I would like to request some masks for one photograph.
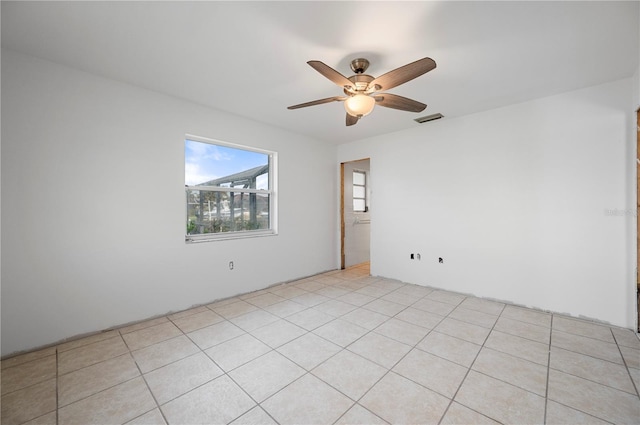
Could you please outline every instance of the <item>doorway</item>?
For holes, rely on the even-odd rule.
[[[341,269],[343,269],[370,262],[370,240],[371,222],[370,211],[371,189],[371,178],[370,161],[368,158],[360,160],[341,163],[341,200],[340,204],[341,220]]]

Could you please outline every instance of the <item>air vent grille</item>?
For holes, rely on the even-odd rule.
[[[444,117],[442,114],[439,113],[433,114],[415,119],[413,120],[419,123],[423,123],[435,120],[440,119]]]

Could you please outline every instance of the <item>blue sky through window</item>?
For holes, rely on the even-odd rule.
[[[185,142],[185,184],[190,186],[195,185],[250,169],[259,166],[268,164],[269,158],[267,154],[255,152],[213,144],[195,141],[187,139]],[[257,189],[268,189],[268,175],[265,174],[257,178]]]

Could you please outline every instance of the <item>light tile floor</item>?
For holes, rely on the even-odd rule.
[[[22,424],[373,424],[399,423],[416,424],[569,424],[640,423],[640,340],[632,331],[368,275],[368,267],[357,267],[296,281],[14,357],[1,361],[2,421],[3,425]]]

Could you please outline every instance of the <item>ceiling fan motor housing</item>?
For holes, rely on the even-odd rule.
[[[353,72],[357,74],[361,74],[365,72],[369,66],[369,64],[370,64],[368,60],[364,58],[358,58],[353,60],[352,61],[350,65],[350,66]]]

